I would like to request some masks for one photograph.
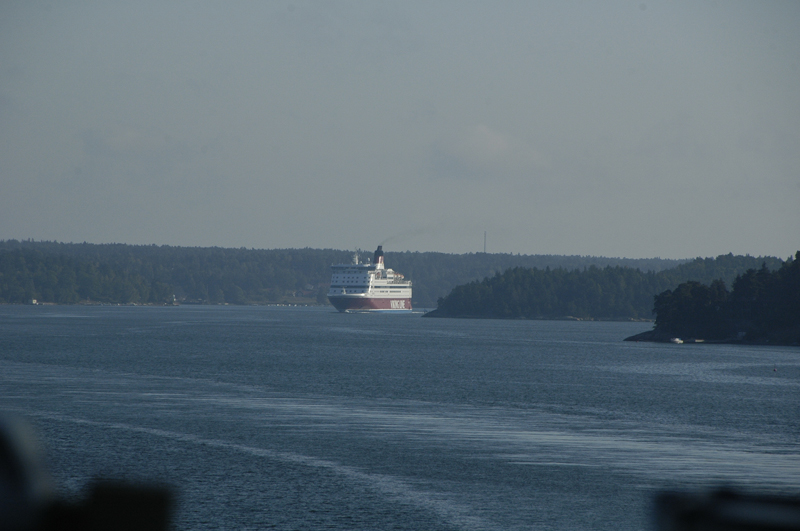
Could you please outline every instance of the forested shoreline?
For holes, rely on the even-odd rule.
[[[323,304],[327,302],[322,281],[331,263],[350,260],[350,253],[332,250],[291,249],[287,250],[259,250],[212,248],[188,248],[164,246],[140,246],[121,244],[64,244],[52,242],[19,242],[11,240],[0,242],[0,303],[23,303],[35,299],[40,302],[66,304],[84,303],[153,304],[189,303],[202,304],[266,304],[292,301]]]
[[[44,303],[170,304],[174,301],[184,304],[328,304],[326,294],[330,279],[330,264],[350,263],[354,251],[326,249],[280,249],[210,248],[145,245],[73,243],[7,240],[0,242],[0,303],[25,303],[34,299]],[[413,305],[418,308],[434,308],[437,299],[457,285],[516,266],[547,266],[577,268],[593,265],[622,264],[645,269],[660,270],[682,264],[683,260],[653,259],[634,259],[576,256],[493,254],[478,253],[461,255],[432,252],[386,252],[387,264],[413,281]],[[362,251],[361,257],[371,257],[372,251]]]
[[[720,256],[713,260],[700,259],[657,273],[622,267],[590,267],[582,270],[513,268],[489,278],[459,286],[439,301],[438,308],[427,317],[545,319],[560,318],[621,320],[655,318],[654,329],[627,339],[649,341],[668,341],[673,338],[709,341],[736,341],[792,345],[800,344],[800,250],[784,262],[751,257]],[[692,280],[680,280],[689,276]]]
[[[145,245],[70,243],[7,240],[0,242],[0,303],[22,303],[33,300],[63,304],[95,302],[110,303],[164,304],[172,302],[172,295],[180,303],[211,304],[264,304],[281,303],[328,304],[326,294],[330,279],[330,264],[350,263],[354,251],[326,249],[284,249],[206,248]],[[515,267],[560,267],[572,269],[594,266],[618,265],[656,271],[674,267],[686,261],[670,259],[634,259],[579,256],[492,254],[479,253],[455,254],[432,252],[398,252],[386,251],[386,264],[413,281],[413,305],[417,308],[435,308],[437,299],[447,294],[456,286]],[[372,256],[372,250],[360,252],[362,258]]]
[[[22,240],[0,240],[0,303],[26,303],[34,299],[44,303],[71,304],[81,303],[144,304],[170,304],[174,301],[184,304],[328,304],[326,295],[330,280],[330,264],[350,263],[354,251],[326,249],[260,249],[112,244],[68,243]],[[594,265],[623,265],[656,271],[682,264],[684,260],[662,259],[634,259],[579,256],[493,254],[475,253],[461,255],[432,252],[396,252],[386,251],[386,264],[413,281],[413,305],[417,308],[433,308],[438,299],[458,285],[517,266],[582,268]],[[361,251],[362,258],[371,256],[373,251]]]
[[[553,318],[602,319],[652,319],[654,296],[687,281],[708,282],[721,278],[729,283],[747,270],[760,265],[774,269],[782,265],[782,261],[775,258],[723,255],[713,259],[696,259],[671,269],[655,272],[646,272],[628,267],[610,266],[603,268],[593,266],[579,270],[524,268],[513,268],[489,278],[459,286],[438,301],[437,309],[427,315],[435,317],[546,319]]]
[[[787,260],[778,270],[772,271],[764,265],[758,269],[750,269],[735,279],[729,292],[724,281],[716,280],[707,285],[692,281],[680,284],[673,290],[666,290],[655,297],[653,310],[656,316],[653,330],[632,337],[627,340],[667,341],[672,339],[714,341],[735,341],[791,345],[800,344],[800,250],[793,259]]]
[[[146,245],[70,243],[0,240],[0,303],[28,303],[34,299],[43,303],[184,304],[268,304],[281,303],[326,304],[331,264],[351,262],[353,251],[326,249],[291,249],[199,248]],[[783,263],[778,258],[723,256],[690,260],[634,259],[576,256],[494,254],[475,253],[463,255],[429,252],[386,252],[386,264],[413,281],[413,303],[416,308],[436,307],[438,300],[456,300],[467,286],[488,282],[497,277],[532,277],[531,290],[545,278],[559,289],[546,289],[547,297],[536,312],[486,312],[475,316],[494,317],[558,318],[568,316],[587,318],[652,318],[652,296],[688,280],[708,283],[719,277],[731,283],[736,275],[765,263],[772,270]],[[497,310],[497,306],[483,296],[474,299],[462,297],[465,303]],[[511,300],[522,297],[519,287]],[[589,297],[591,305],[580,301]]]

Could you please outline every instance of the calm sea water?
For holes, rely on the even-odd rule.
[[[621,339],[649,328],[650,324],[622,323],[422,319],[419,315],[342,315],[326,309],[247,307],[48,307],[0,306],[0,409],[22,415],[34,425],[46,447],[50,472],[64,495],[79,495],[90,480],[101,477],[173,484],[180,500],[174,520],[179,529],[319,529],[376,530],[649,529],[651,497],[661,489],[693,489],[729,485],[759,491],[800,493],[800,348],[624,343]]]

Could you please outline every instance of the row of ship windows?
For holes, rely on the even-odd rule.
[[[332,285],[347,283],[352,283],[356,282],[360,283],[357,285],[363,286],[363,280],[353,281],[349,280],[333,279]]]
[[[395,296],[402,296],[405,295],[398,292],[395,292],[379,290],[372,290],[374,294],[375,293],[389,293]],[[359,290],[349,289],[345,292],[349,294],[358,293],[365,293],[369,290]]]
[[[340,289],[347,288],[345,289],[364,288],[368,288],[368,286],[351,286],[335,285],[331,285],[331,289]],[[372,289],[384,289],[397,290],[408,289],[405,287],[380,286],[379,286],[377,286]]]

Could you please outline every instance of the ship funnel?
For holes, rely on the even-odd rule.
[[[383,269],[384,259],[384,254],[382,250],[382,245],[379,245],[376,250],[374,254],[374,258],[373,262],[379,269]]]

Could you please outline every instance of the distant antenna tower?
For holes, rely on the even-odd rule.
[[[486,231],[484,231],[484,249],[483,251],[485,255],[487,251],[486,248]]]

